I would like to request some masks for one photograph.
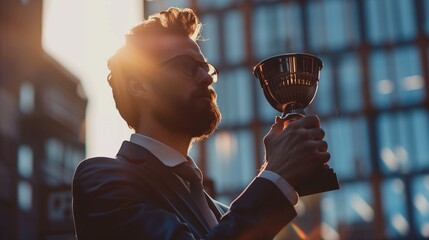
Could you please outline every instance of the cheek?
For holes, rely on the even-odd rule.
[[[181,105],[189,103],[190,99],[190,87],[185,84],[178,81],[173,81],[167,82],[168,81],[160,83],[154,84],[154,90],[156,105],[161,104],[168,107],[174,107],[179,104]]]
[[[184,101],[186,102],[190,100],[191,91],[194,87],[191,80],[189,79],[185,79],[180,75],[181,74],[176,72],[175,75],[177,76],[173,76],[165,82],[165,88],[167,93],[165,94],[171,94],[169,95],[173,96],[179,100]]]

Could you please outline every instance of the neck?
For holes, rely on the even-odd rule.
[[[156,126],[157,124],[154,125],[150,124],[140,124],[136,130],[136,134],[137,133],[150,137],[167,145],[174,149],[180,153],[184,156],[187,156],[189,147],[190,147],[192,141],[192,137],[181,134],[176,133],[166,130],[166,128]]]

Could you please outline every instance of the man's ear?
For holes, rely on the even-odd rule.
[[[146,95],[148,89],[146,88],[148,87],[146,83],[143,78],[133,74],[129,74],[127,77],[126,81],[127,83],[127,89],[128,93],[135,97],[141,97]]]

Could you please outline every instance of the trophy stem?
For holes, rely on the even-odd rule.
[[[294,108],[290,109],[286,108],[285,109],[282,114],[280,118],[285,120],[292,121],[290,120],[295,120],[300,118],[306,116],[304,109],[300,108]]]

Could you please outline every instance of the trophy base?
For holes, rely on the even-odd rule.
[[[330,191],[339,189],[339,185],[336,174],[332,169],[327,166],[324,166],[320,169],[316,170],[314,174],[310,175],[305,182],[300,183],[295,189],[299,196],[303,196],[315,194]]]

